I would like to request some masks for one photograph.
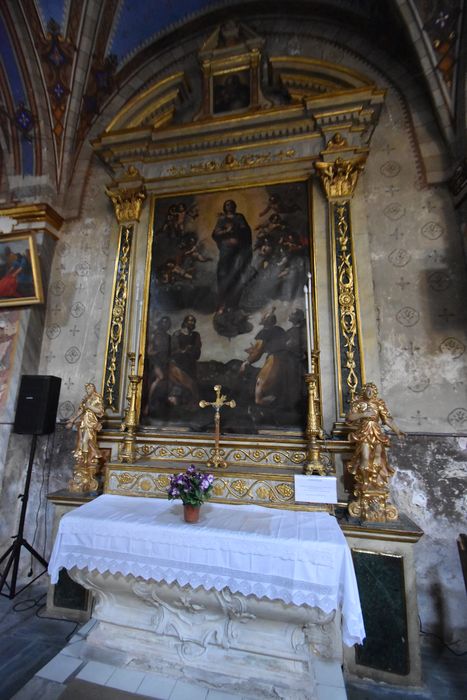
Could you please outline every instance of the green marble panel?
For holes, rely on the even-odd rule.
[[[80,611],[86,611],[88,606],[88,595],[86,589],[71,579],[66,570],[62,568],[59,573],[59,578],[57,584],[55,584],[53,596],[53,603],[55,607]]]
[[[367,552],[354,549],[352,553],[357,579],[366,632],[366,638],[363,644],[355,646],[356,664],[400,675],[408,675],[410,670],[403,559],[399,556]]]

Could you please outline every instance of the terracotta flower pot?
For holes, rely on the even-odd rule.
[[[190,523],[195,523],[199,521],[200,511],[200,505],[197,506],[189,504],[184,504],[184,518],[185,522]]]

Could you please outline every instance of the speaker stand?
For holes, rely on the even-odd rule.
[[[19,496],[22,500],[22,505],[18,531],[13,538],[14,542],[4,553],[0,558],[0,567],[5,560],[6,562],[3,572],[0,576],[0,594],[11,599],[24,590],[46,572],[48,565],[47,561],[30,545],[24,537],[24,530],[31,478],[37,440],[37,434],[33,434],[31,445],[24,493]],[[18,591],[16,591],[17,578],[22,546],[44,567],[43,571],[30,581]],[[7,582],[7,578],[11,568],[11,580],[9,585]],[[2,593],[5,584],[8,589],[8,593]]]

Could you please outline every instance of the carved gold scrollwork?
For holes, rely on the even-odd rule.
[[[156,487],[161,490],[162,490],[166,489],[169,485],[170,481],[169,477],[165,476],[159,476],[155,483],[156,483]]]
[[[225,447],[225,459],[235,463],[274,465],[301,464],[305,459],[307,454],[302,450],[281,449],[261,450],[257,449],[231,448]],[[210,456],[210,448],[206,446],[177,446],[173,444],[165,447],[159,445],[143,444],[139,443],[135,447],[135,455],[144,458],[149,458],[153,461],[166,461],[168,457],[178,460],[202,462],[208,460]]]
[[[334,208],[337,261],[337,299],[340,329],[340,336],[342,345],[341,356],[341,368],[345,376],[346,389],[344,392],[348,400],[352,400],[355,394],[360,379],[361,363],[358,334],[357,307],[355,287],[355,280],[350,237],[349,210],[349,201],[341,204],[335,204]]]
[[[146,192],[144,186],[134,188],[113,190],[106,188],[105,190],[106,194],[111,200],[114,207],[115,215],[119,224],[124,224],[135,221],[139,221],[141,212],[141,208],[146,196]]]
[[[272,490],[270,488],[263,486],[259,486],[256,490],[256,494],[260,500],[265,501],[265,500],[269,500],[272,494]]]
[[[338,157],[335,161],[329,162],[325,162],[319,161],[315,163],[315,168],[320,177],[323,188],[328,199],[339,197],[352,197],[357,183],[359,174],[363,171],[366,158],[362,157],[348,160]]]
[[[280,479],[269,481],[257,477],[232,477],[221,475],[215,477],[213,487],[213,497],[220,499],[239,502],[249,501],[276,504],[294,503],[294,492],[293,483],[287,483]],[[132,473],[109,467],[109,478],[108,493],[119,493],[129,495],[166,495],[166,491],[169,484],[169,474],[134,470]]]
[[[214,483],[213,490],[213,492],[214,496],[219,497],[221,497],[222,496],[224,492],[224,488],[223,484],[219,483]]]
[[[279,493],[281,497],[288,500],[292,499],[294,496],[294,489],[290,486],[284,483],[283,484],[279,484],[276,488],[277,492]]]
[[[239,496],[243,496],[247,493],[249,486],[244,480],[236,480],[231,483],[231,487]]]
[[[116,475],[117,480],[120,485],[126,485],[131,483],[135,481],[135,476],[131,474],[124,472]]]
[[[128,291],[128,284],[129,266],[133,231],[132,227],[122,227],[120,234],[120,245],[114,291],[108,342],[104,392],[105,406],[117,411],[119,378],[120,374],[120,358],[123,334],[125,314]]]

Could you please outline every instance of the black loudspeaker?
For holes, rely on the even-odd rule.
[[[48,434],[54,432],[61,382],[61,378],[45,375],[23,375],[21,379],[13,431],[20,434]]]

